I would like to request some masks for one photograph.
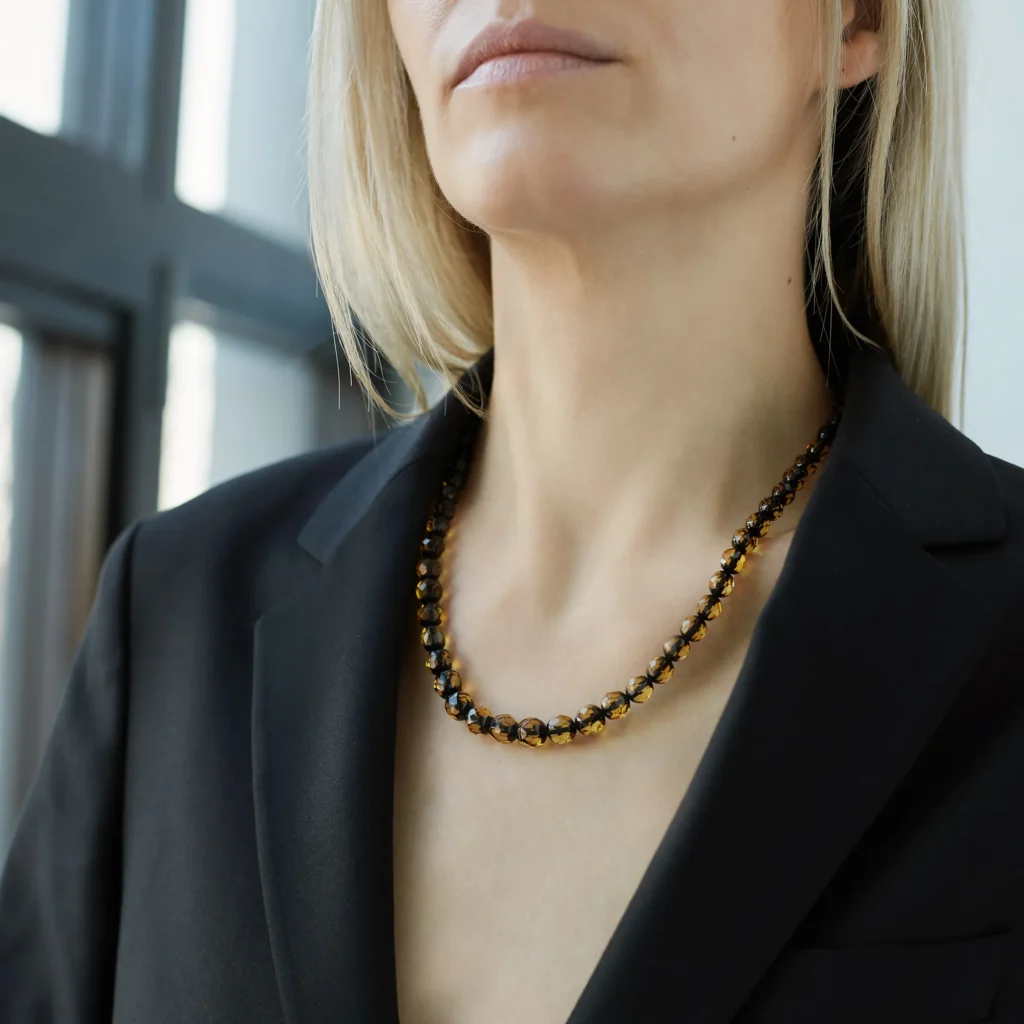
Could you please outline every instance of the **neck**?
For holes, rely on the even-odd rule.
[[[804,306],[803,192],[767,203],[764,195],[687,215],[651,217],[573,239],[521,235],[491,238],[496,350],[489,416],[481,434],[475,483],[466,492],[480,536],[501,537],[502,573],[519,575],[547,594],[552,615],[585,564],[640,561],[671,550],[682,536],[689,551],[704,545],[722,548],[828,417],[833,403],[809,337]],[[771,533],[794,529],[803,502],[797,501]]]

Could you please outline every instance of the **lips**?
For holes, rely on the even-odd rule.
[[[512,23],[499,21],[488,24],[468,45],[461,54],[450,82],[452,89],[464,81],[483,64],[496,58],[518,53],[560,53],[597,62],[607,62],[617,59],[615,54],[606,46],[579,32],[553,27],[532,18]]]

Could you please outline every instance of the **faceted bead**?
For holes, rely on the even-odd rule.
[[[712,594],[721,597],[727,597],[731,595],[734,589],[735,583],[734,577],[730,574],[723,571],[718,571],[709,579],[709,588]]]
[[[452,667],[452,656],[450,651],[443,649],[430,650],[426,663],[426,667],[435,675],[443,671]]]
[[[450,484],[445,484],[441,490],[441,500],[455,502],[459,495],[458,489]]]
[[[763,537],[767,534],[771,521],[771,516],[765,517],[755,514],[747,519],[745,523],[745,529],[752,535],[758,537]]]
[[[450,520],[455,516],[456,506],[453,501],[440,501],[436,507],[435,511],[435,515],[444,517]]]
[[[602,698],[601,705],[607,718],[612,719],[619,719],[626,715],[629,711],[630,703],[626,693],[619,691],[613,691],[608,693]]]
[[[436,675],[434,681],[434,689],[442,698],[446,699],[455,691],[461,688],[462,683],[458,672],[451,669],[445,669]]]
[[[756,548],[756,538],[749,534],[744,528],[735,532],[732,538],[732,546],[743,552]]]
[[[445,549],[445,540],[443,536],[437,535],[431,535],[422,539],[420,546],[421,557],[436,558],[442,554]]]
[[[425,603],[418,609],[418,620],[425,625],[436,625],[441,622],[442,616],[440,607],[434,603]]]
[[[434,626],[422,629],[420,636],[421,643],[426,650],[437,650],[443,648],[446,642],[446,636],[444,631]]]
[[[649,663],[646,675],[652,682],[659,684],[663,684],[671,678],[674,672],[674,660],[670,657],[665,656],[652,659]]]
[[[677,635],[663,645],[664,654],[675,662],[684,659],[689,652],[689,644],[685,637]]]
[[[581,708],[576,716],[576,722],[577,730],[584,735],[596,735],[604,729],[605,721],[605,714],[603,708],[597,705],[590,704]]]
[[[823,445],[829,444],[833,436],[833,429],[828,424],[820,429],[817,438],[817,442]]]
[[[421,579],[417,584],[416,589],[416,596],[419,601],[431,601],[436,602],[440,600],[443,595],[443,589],[438,579],[434,578]]]
[[[709,620],[717,618],[721,614],[722,608],[721,601],[711,595],[706,595],[698,601],[698,613],[706,619]]]
[[[426,527],[426,533],[432,535],[442,535],[446,534],[450,526],[450,520],[442,516],[432,516],[427,520]]]
[[[772,493],[772,500],[776,505],[780,504],[787,505],[791,503],[795,497],[795,493],[782,485],[776,485]]]
[[[473,707],[473,701],[471,696],[463,690],[454,691],[446,700],[445,705],[446,710],[450,717],[457,719],[464,719],[470,708]]]
[[[572,741],[576,733],[576,722],[567,715],[558,715],[549,720],[547,724],[548,737],[551,742],[562,746]]]
[[[645,675],[631,678],[627,685],[626,694],[630,701],[637,703],[643,703],[650,699],[654,691],[651,678]]]
[[[527,717],[519,722],[518,731],[518,740],[526,745],[535,747],[543,745],[547,738],[547,728],[545,722],[535,717]]]
[[[743,553],[732,548],[723,551],[720,562],[723,569],[731,573],[738,573],[744,568],[746,561],[746,557]]]
[[[821,452],[821,445],[815,442],[805,446],[805,453],[809,460],[816,462],[820,458]]]
[[[783,476],[783,481],[795,490],[799,490],[803,488],[806,476],[806,470],[801,466],[794,466],[786,471]]]
[[[468,710],[465,716],[465,719],[468,729],[475,734],[485,734],[489,732],[491,722],[492,718],[490,710],[485,707],[478,707],[474,706]]]
[[[763,498],[759,505],[758,512],[759,516],[763,519],[770,519],[775,520],[781,517],[783,513],[783,508],[775,503],[771,497]]]
[[[706,634],[707,630],[706,624],[696,616],[686,617],[681,625],[680,630],[680,634],[690,643],[702,640]]]
[[[506,744],[511,743],[518,738],[518,722],[512,715],[502,714],[493,718],[490,725],[490,735],[500,742]]]
[[[438,578],[441,573],[441,564],[438,560],[429,558],[423,559],[418,562],[416,571],[418,576],[422,578]]]

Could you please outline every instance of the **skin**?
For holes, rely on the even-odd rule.
[[[415,93],[433,172],[453,207],[491,236],[496,358],[490,418],[483,428],[447,555],[446,624],[465,679],[481,704],[519,716],[571,714],[641,671],[701,596],[729,538],[828,417],[832,401],[808,335],[803,300],[804,222],[819,136],[824,25],[818,0],[577,0],[388,0],[391,23]],[[396,937],[402,1024],[566,1020],[689,783],[742,664],[755,621],[781,569],[788,543],[819,477],[806,486],[770,533],[726,609],[685,664],[687,678],[595,741],[539,751],[501,748],[446,719],[413,646],[401,694],[396,793]],[[585,72],[497,88],[451,89],[448,80],[461,50],[488,21],[529,16],[585,32],[615,49],[616,61]],[[841,85],[849,87],[876,72],[882,55],[872,5],[847,0]],[[468,894],[502,892],[532,910],[517,916]],[[454,971],[443,952],[461,950]]]

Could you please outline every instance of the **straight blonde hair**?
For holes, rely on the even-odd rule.
[[[318,0],[312,51],[308,136],[312,241],[316,267],[344,355],[366,394],[385,414],[401,420],[427,409],[430,403],[416,364],[436,373],[462,402],[474,406],[458,384],[461,373],[494,345],[489,248],[486,234],[460,216],[442,195],[430,167],[416,103],[390,25],[386,4],[361,0]],[[808,216],[808,292],[816,315],[848,338],[889,349],[904,380],[931,406],[949,418],[956,361],[964,341],[966,314],[962,178],[962,77],[960,0],[877,0],[885,59],[876,77],[855,90],[839,89],[843,24],[841,0],[823,0],[829,25],[820,154]],[[390,404],[375,384],[371,359],[380,352],[412,392],[417,410],[409,414]]]

